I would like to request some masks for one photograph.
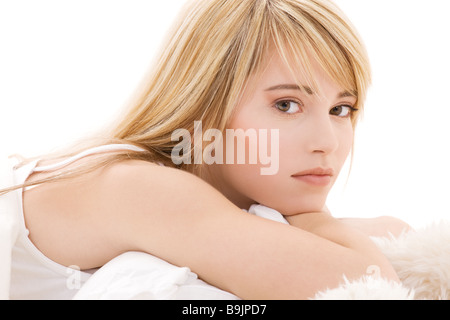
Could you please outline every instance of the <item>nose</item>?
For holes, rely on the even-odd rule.
[[[310,129],[305,131],[309,134],[306,140],[307,151],[311,153],[324,154],[324,155],[333,153],[339,146],[339,142],[337,134],[336,129],[329,115],[317,117],[309,123]]]

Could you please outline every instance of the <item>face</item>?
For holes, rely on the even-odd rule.
[[[227,128],[235,130],[240,129],[262,132],[258,129],[267,129],[268,154],[276,152],[278,156],[278,169],[275,174],[267,175],[261,174],[261,168],[268,168],[267,164],[258,163],[232,164],[227,163],[211,165],[209,170],[215,186],[233,202],[241,208],[246,209],[253,203],[259,203],[275,209],[286,215],[323,210],[327,196],[337,177],[351,149],[353,141],[353,128],[351,120],[357,98],[342,90],[318,65],[313,65],[313,74],[322,94],[315,94],[306,85],[299,87],[289,68],[278,55],[274,54],[263,72],[250,77],[241,99]],[[278,143],[271,142],[270,134],[275,129],[279,135]],[[233,151],[225,140],[224,153],[237,152],[235,144]],[[248,139],[244,148],[248,156],[251,151]],[[300,78],[300,84],[306,82]]]

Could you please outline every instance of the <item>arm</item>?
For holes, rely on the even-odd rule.
[[[403,233],[408,232],[413,229],[407,223],[399,219],[393,217],[387,216],[381,216],[374,218],[340,218],[339,220],[343,223],[362,232],[368,236],[379,237],[387,237],[391,236],[398,237]]]
[[[149,253],[178,266],[187,266],[204,280],[224,290],[231,292],[244,299],[305,299],[326,288],[337,286],[341,283],[343,274],[350,280],[364,275],[369,265],[385,265],[384,259],[374,250],[365,251],[366,246],[359,243],[359,237],[344,237],[346,241],[340,241],[339,237],[346,235],[340,224],[326,224],[326,228],[312,219],[311,230],[320,233],[332,232],[336,236],[329,239],[310,232],[250,215],[237,208],[215,189],[197,177],[179,170],[151,165],[134,161],[129,161],[111,167],[101,182],[104,202],[100,204],[102,214],[97,215],[102,228],[102,237],[119,251],[139,250]],[[394,271],[387,266],[384,270],[387,277],[397,279]]]
[[[338,218],[339,221],[350,227],[358,230],[367,236],[372,237],[388,237],[392,236],[397,237],[401,235],[402,233],[406,233],[413,230],[411,226],[405,222],[397,218],[389,216],[381,216],[373,218]],[[322,211],[331,215],[331,213],[326,205]]]
[[[390,278],[392,267],[388,261],[371,240],[370,241],[369,235],[362,231],[363,228],[356,228],[357,224],[345,222],[345,219],[337,219],[331,216],[329,211],[323,212],[306,213],[290,216],[285,216],[286,219],[291,225],[312,233],[318,236],[333,242],[352,249],[363,254],[369,254],[378,257],[379,261],[376,265],[381,268],[382,274],[383,276]],[[371,222],[366,222],[365,225],[369,226]],[[364,219],[354,219],[357,220],[366,220]],[[383,275],[383,269],[386,273]]]

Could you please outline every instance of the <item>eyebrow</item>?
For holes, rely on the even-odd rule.
[[[268,88],[263,91],[287,90],[292,90],[303,91],[310,95],[312,95],[314,91],[308,86],[301,86],[301,87],[296,84],[279,84],[281,85],[276,85]],[[344,91],[338,94],[338,98],[351,97],[357,97],[353,94],[347,91]]]

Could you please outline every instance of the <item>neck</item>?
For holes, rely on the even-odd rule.
[[[255,203],[255,201],[247,197],[239,192],[235,189],[230,186],[225,182],[226,180],[221,177],[217,170],[212,169],[213,165],[203,165],[198,175],[201,179],[208,183],[220,192],[230,201],[235,205],[241,209],[248,210],[251,205]]]

